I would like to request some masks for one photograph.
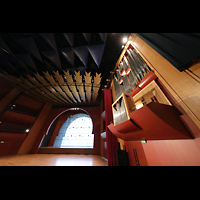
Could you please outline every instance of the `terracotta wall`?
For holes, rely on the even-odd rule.
[[[133,148],[136,148],[140,164],[140,166],[199,166],[200,164],[200,148],[199,143],[196,142],[196,140],[191,139],[189,140],[165,140],[147,141],[147,143],[141,143],[141,141],[127,141],[126,144],[128,152],[130,163],[130,165],[135,166],[135,158],[133,152]]]
[[[29,95],[25,92],[23,92],[19,89],[13,86],[9,81],[4,79],[5,78],[0,77],[0,88],[1,86],[0,95],[0,156],[16,155],[20,148],[27,138],[28,133],[30,132],[26,130],[31,130],[34,125],[43,106],[44,102],[34,98],[35,97]]]

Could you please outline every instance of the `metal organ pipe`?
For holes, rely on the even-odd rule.
[[[144,68],[143,63],[140,62],[142,61],[140,61],[136,52],[130,49],[131,54],[132,56],[136,61],[141,71],[146,75],[147,74]]]
[[[130,51],[131,50],[127,50],[128,56],[129,54],[129,59],[133,61],[131,62],[133,62],[138,73],[143,79],[144,77],[144,76],[141,69],[140,70],[140,65],[138,64],[133,56]],[[140,80],[141,80],[141,79],[140,78]]]
[[[124,57],[125,62],[128,63],[138,83],[139,81],[140,83],[140,77],[136,70],[135,69],[134,65],[133,65],[132,61],[128,61],[126,57]]]
[[[140,64],[142,68],[145,73],[146,74],[147,74],[145,70],[146,69],[149,73],[150,71],[150,70],[145,62],[141,57],[136,51],[135,49],[132,50],[133,56],[134,54]]]

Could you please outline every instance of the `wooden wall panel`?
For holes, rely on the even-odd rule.
[[[165,59],[148,45],[142,40],[134,34],[131,34],[130,41],[133,46],[137,49],[141,56],[155,73],[169,91],[177,101],[180,105],[192,119],[200,129],[200,108],[199,104],[200,100],[200,81],[198,77],[200,63],[198,63],[192,67],[191,66],[191,71],[198,74],[192,76],[187,70],[182,72],[179,71]]]

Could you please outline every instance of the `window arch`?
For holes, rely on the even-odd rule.
[[[60,129],[57,137],[56,138],[53,146],[55,147],[66,148],[93,148],[94,135],[92,133],[93,129],[93,125],[92,120],[90,116],[86,114],[80,113],[81,114],[76,114],[69,117],[64,123]]]

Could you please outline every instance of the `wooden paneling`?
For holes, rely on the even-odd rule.
[[[131,36],[129,39],[131,43],[138,51],[143,59],[147,62],[150,67],[154,71],[156,75],[162,82],[169,91],[177,101],[180,105],[192,119],[197,125],[200,129],[200,108],[199,104],[200,100],[200,90],[199,69],[200,63],[198,63],[193,66],[188,70],[181,72],[179,71],[165,59],[148,45],[142,40],[134,34],[131,34]]]

